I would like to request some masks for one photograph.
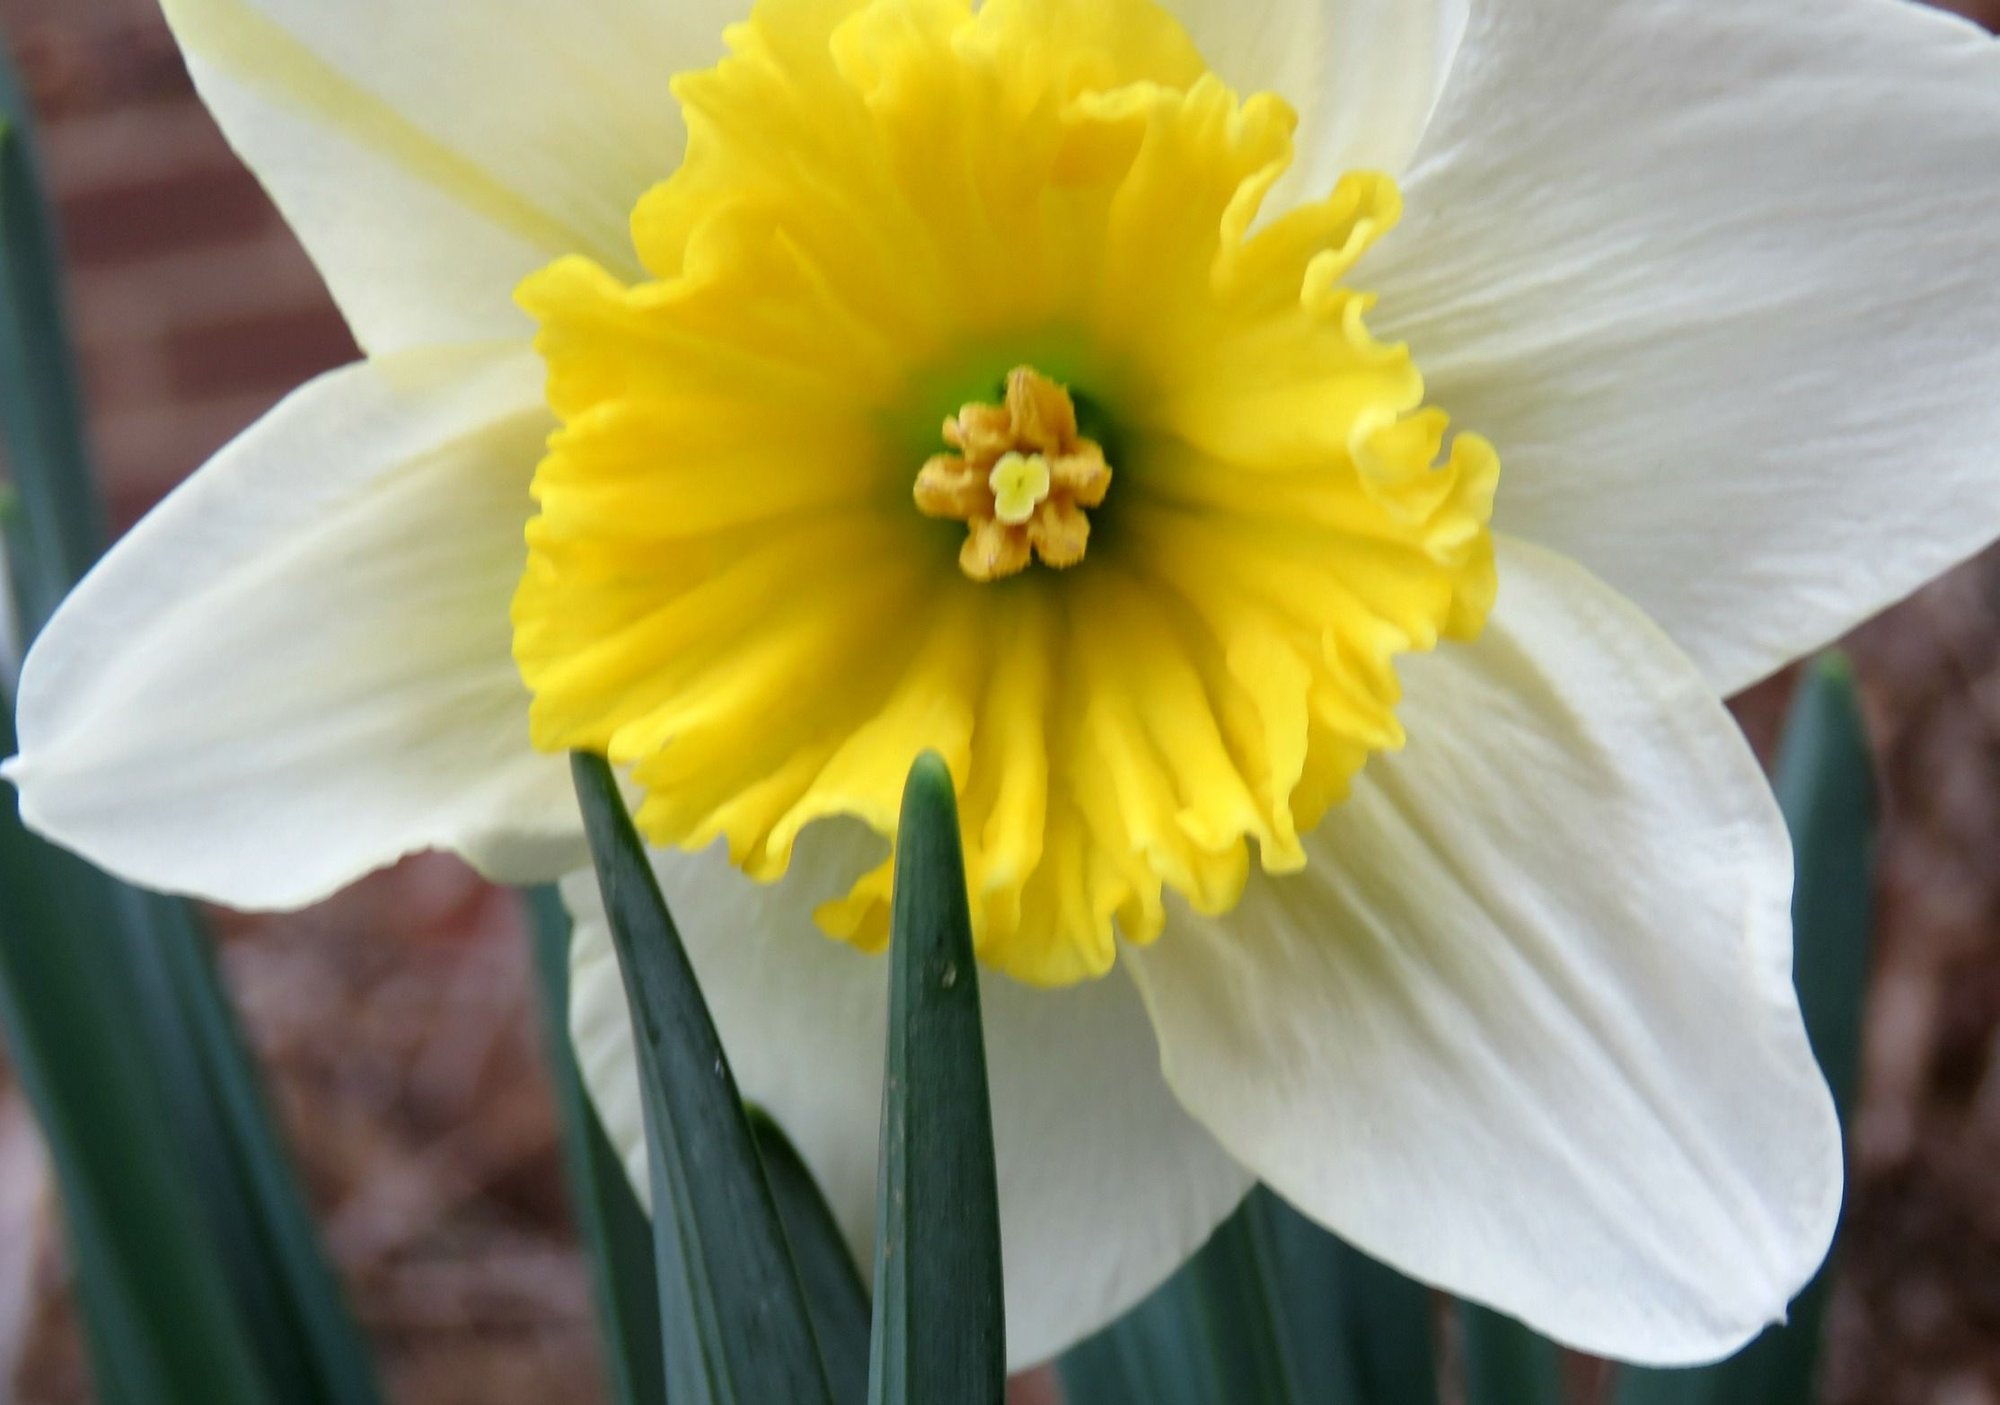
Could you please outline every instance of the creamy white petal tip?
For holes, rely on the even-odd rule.
[[[497,878],[543,881],[577,864],[583,851],[565,764],[528,746],[526,696],[512,665],[506,604],[520,568],[528,479],[546,429],[537,361],[522,347],[410,353],[333,373],[303,388],[231,445],[129,533],[74,591],[36,642],[23,668],[18,704],[19,755],[6,765],[28,825],[130,881],[249,908],[301,906],[404,854],[429,847],[457,849]]]
[[[1355,794],[1317,833],[1307,874],[1258,881],[1226,920],[1182,915],[1133,965],[1158,1027],[1170,1084],[1223,1144],[1302,1210],[1403,1271],[1514,1315],[1563,1342],[1625,1361],[1683,1363],[1722,1357],[1776,1318],[1825,1255],[1842,1195],[1840,1130],[1804,1033],[1790,978],[1790,851],[1781,819],[1749,749],[1691,664],[1634,609],[1574,565],[1511,543],[1502,548],[1502,601],[1481,644],[1420,659],[1408,667],[1408,751],[1372,762]]]

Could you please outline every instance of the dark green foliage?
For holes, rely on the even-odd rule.
[[[1005,1358],[998,1208],[979,992],[955,801],[950,775],[939,758],[928,754],[915,764],[906,786],[899,832],[892,914],[891,989],[879,1184],[870,1400],[875,1405],[998,1405],[1004,1395]]]
[[[668,1398],[676,1405],[764,1405],[768,1402],[829,1405],[832,1397],[777,1205],[762,1168],[756,1140],[691,965],[606,761],[580,752],[572,758],[576,785],[634,1023],[651,1171],[652,1231]]]
[[[26,834],[11,798],[0,811],[0,1012],[11,1053],[50,1142],[78,1273],[78,1296],[101,1396],[114,1402],[295,1401],[303,1405],[371,1405],[380,1398],[365,1351],[325,1259],[205,939],[185,904],[130,889]],[[88,470],[53,236],[37,177],[28,116],[11,70],[0,62],[0,439],[14,487],[5,520],[8,566],[27,633],[37,630],[99,551],[102,525]],[[12,706],[3,707],[0,756],[15,750]]]

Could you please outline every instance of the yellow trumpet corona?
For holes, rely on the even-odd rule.
[[[515,656],[532,691],[536,744],[606,750],[645,790],[637,822],[654,842],[701,847],[720,837],[754,878],[776,879],[809,823],[854,816],[893,842],[899,785],[916,751],[939,749],[955,774],[981,959],[1035,984],[1064,984],[1104,973],[1115,959],[1114,931],[1142,945],[1159,934],[1168,887],[1209,913],[1236,902],[1255,852],[1274,871],[1303,866],[1301,841],[1374,749],[1398,746],[1396,656],[1477,633],[1496,590],[1489,518],[1498,461],[1478,436],[1450,433],[1406,350],[1372,339],[1349,271],[1400,214],[1394,182],[1367,171],[1267,222],[1260,203],[1291,162],[1294,113],[1273,94],[1238,97],[1208,70],[1179,24],[1150,1],[767,0],[729,34],[729,57],[674,81],[690,134],[682,167],[638,203],[631,223],[648,280],[628,285],[581,257],[562,259],[523,283],[561,425],[536,476],[529,565],[514,602]],[[820,911],[827,929],[871,948],[886,938],[888,864]]]

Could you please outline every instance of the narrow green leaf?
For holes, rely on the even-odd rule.
[[[190,1273],[219,1270],[235,1325],[211,1325],[248,1341],[264,1390],[302,1405],[373,1405],[379,1399],[364,1346],[347,1312],[269,1115],[250,1055],[201,934],[185,905],[124,887],[26,837],[10,804],[2,821],[17,854],[50,899],[42,919],[65,921],[62,931],[20,926],[0,933],[10,1042],[18,1059],[43,1070],[36,1102],[45,1125],[83,1116],[107,1135],[74,1143],[58,1157],[93,1357],[108,1395],[145,1399],[160,1385],[144,1350],[128,1349],[133,1334],[154,1335],[163,1321],[186,1333],[189,1301],[164,1278],[136,1272],[131,1245],[151,1232],[129,1222],[142,1203],[104,1190],[142,1156],[153,1166],[162,1194],[183,1200],[182,1231],[204,1238]],[[31,635],[96,556],[103,529],[85,454],[73,358],[65,326],[57,246],[37,176],[31,121],[11,66],[0,59],[0,438],[12,476],[4,555],[25,630]],[[144,1073],[118,1075],[164,1119],[164,1141],[147,1135],[145,1123],[120,1127],[109,1110],[122,1104],[99,1082],[125,1054],[78,1059],[75,1045],[93,1025],[124,1045]],[[31,991],[66,989],[93,1006],[70,1024],[50,1021]],[[209,1350],[226,1357],[237,1348],[218,1341]],[[11,716],[2,756],[13,751]]]
[[[59,1121],[74,1107],[109,1130],[117,1105],[101,1085],[118,1059],[78,1059],[75,1046],[92,1026],[134,1050],[142,1071],[117,1074],[164,1117],[127,1128],[127,1139],[92,1140],[58,1162],[75,1235],[96,1234],[100,1244],[76,1244],[85,1317],[133,1323],[161,1311],[176,1319],[184,1305],[180,1289],[162,1301],[145,1284],[96,1281],[91,1263],[124,1273],[131,1265],[121,1248],[136,1229],[125,1218],[152,1212],[118,1196],[109,1204],[90,1203],[101,1187],[116,1184],[128,1162],[142,1155],[188,1204],[181,1217],[205,1237],[230,1305],[269,1391],[304,1405],[371,1405],[380,1399],[364,1344],[345,1306],[274,1128],[248,1051],[201,934],[184,904],[127,888],[26,835],[10,803],[3,821],[18,867],[36,872],[6,879],[26,902],[36,886],[50,895],[41,920],[67,920],[62,930],[38,930],[24,917],[0,931],[0,982],[9,986],[7,1037],[17,1060],[50,1070],[31,1090],[44,1123]],[[97,1008],[52,1022],[38,990],[65,988]],[[110,1356],[130,1357],[107,1326],[90,1334],[100,1371],[115,1375]],[[98,1293],[119,1300],[117,1309],[90,1306]],[[109,1158],[109,1166],[83,1165],[81,1157]],[[10,710],[5,750],[14,747]]]
[[[690,963],[606,760],[577,752],[572,768],[634,1023],[651,1171],[652,1221],[668,1398],[678,1405],[764,1405],[768,1402],[827,1405],[831,1396],[803,1294],[754,1135]]]
[[[1192,1260],[1130,1313],[1066,1354],[1058,1364],[1069,1405],[1288,1405],[1311,1397],[1299,1394],[1299,1367],[1288,1346],[1291,1336],[1282,1299],[1296,1286],[1284,1281],[1272,1242],[1269,1218],[1252,1197],[1216,1231]],[[1317,1397],[1328,1405],[1351,1405],[1344,1379],[1334,1392]]]
[[[259,1080],[252,1054],[216,967],[208,941],[184,902],[114,885],[126,912],[127,952],[141,985],[153,1049],[173,1071],[168,1103],[191,1150],[208,1210],[210,1231],[223,1248],[232,1284],[275,1387],[300,1405],[376,1405],[382,1398],[368,1351],[329,1263]]]
[[[1794,840],[1796,874],[1793,910],[1796,980],[1808,1033],[1845,1125],[1855,1101],[1872,928],[1873,866],[1877,811],[1872,758],[1850,664],[1838,654],[1819,658],[1807,671],[1789,717],[1774,784]],[[1768,1329],[1734,1357],[1713,1366],[1688,1370],[1627,1370],[1620,1375],[1618,1405],[1791,1405],[1813,1399],[1831,1271],[1824,1266],[1790,1306],[1788,1324]]]
[[[979,993],[954,791],[943,760],[928,752],[914,764],[906,784],[899,828],[892,906],[889,1024],[882,1125],[869,1400],[875,1405],[999,1405],[1005,1393],[1005,1348],[997,1191]]]
[[[1467,1405],[1562,1405],[1566,1398],[1560,1349],[1519,1322],[1484,1307],[1459,1302],[1456,1315],[1460,1330]]]
[[[124,919],[111,894],[86,865],[28,835],[11,803],[0,811],[0,1013],[14,1065],[36,1110],[64,1192],[64,1210],[78,1251],[79,1295],[107,1393],[142,1402],[211,1401],[219,1405],[261,1405],[274,1398],[215,1245],[206,1233],[207,1209],[180,1153],[178,1135],[149,1050],[134,1032],[144,1027],[137,993],[103,937]],[[11,708],[0,701],[0,748],[11,754],[14,742]]]
[[[1194,1272],[1183,1269],[1126,1316],[1063,1355],[1058,1367],[1068,1405],[1233,1405],[1225,1363],[1226,1347],[1212,1338],[1210,1317]]]
[[[1071,1405],[1417,1405],[1437,1400],[1429,1290],[1374,1262],[1301,1216],[1270,1191],[1259,1187],[1178,1274],[1126,1317],[1066,1355],[1059,1365]]]
[[[20,528],[10,536],[10,548],[24,558],[16,573],[22,622],[29,636],[41,626],[68,588],[94,561],[103,539],[103,519],[89,477],[75,364],[66,328],[58,243],[42,192],[31,114],[9,55],[0,49],[0,442],[14,478]]]
[[[1850,663],[1843,655],[1829,654],[1814,662],[1803,680],[1788,722],[1776,776],[1776,789],[1795,843],[1797,885],[1794,898],[1795,974],[1809,1036],[1844,1120],[1852,1112],[1858,1090],[1862,1023],[1871,948],[1877,803],[1872,754]]]
[[[1365,1255],[1313,1223],[1267,1189],[1258,1188],[1247,1203],[1248,1210],[1267,1219],[1282,1287],[1284,1318],[1305,1401],[1351,1401],[1358,1405],[1393,1401],[1400,1405],[1426,1405],[1437,1400],[1432,1291]]]
[[[160,1398],[163,1387],[152,1362],[143,1355],[144,1336],[114,1256],[105,1241],[105,1233],[88,1209],[89,1201],[71,1196],[61,1207],[74,1269],[75,1295],[96,1398],[103,1405],[142,1405]]]
[[[869,1292],[831,1209],[800,1155],[775,1121],[752,1108],[752,1126],[805,1294],[836,1405],[859,1405],[867,1396],[871,1310]]]
[[[1272,1211],[1278,1202],[1266,1192],[1256,1192],[1219,1228],[1193,1264],[1193,1279],[1224,1400],[1246,1402],[1303,1402],[1316,1397],[1307,1387],[1292,1328],[1281,1225]]]
[[[527,895],[547,1046],[562,1135],[562,1145],[570,1195],[591,1269],[599,1319],[605,1337],[608,1371],[616,1405],[664,1405],[666,1394],[659,1297],[651,1250],[652,1229],[583,1084],[569,1036],[570,921],[555,888],[540,888]]]

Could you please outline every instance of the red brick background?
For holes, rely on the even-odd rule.
[[[71,269],[71,298],[92,416],[92,435],[116,521],[127,522],[300,380],[353,358],[356,349],[306,257],[254,180],[250,180],[197,100],[153,0],[7,0],[0,13],[41,117],[44,165],[58,203]]]
[[[293,919],[223,921],[229,966],[341,1266],[388,1366],[395,1399],[421,1405],[560,1405],[600,1400],[586,1285],[565,1218],[523,941],[512,904],[445,859],[419,859]],[[1880,954],[1870,1004],[1867,1070],[1826,1400],[1842,1405],[2000,1405],[2000,865],[2000,560],[1988,557],[1864,630],[1854,639],[1888,789]],[[102,480],[121,528],[293,385],[354,356],[353,344],[297,245],[195,100],[152,0],[0,0],[0,20],[31,86],[72,267],[71,293]],[[27,1405],[64,1405],[87,1397],[25,1116],[12,1097],[0,1098],[0,1374]],[[1784,699],[1782,681],[1744,700],[1746,725],[1766,738]],[[1958,6],[1993,25],[2000,0]]]

